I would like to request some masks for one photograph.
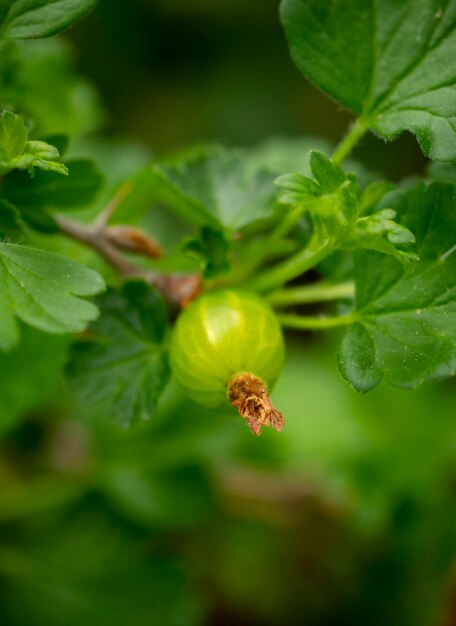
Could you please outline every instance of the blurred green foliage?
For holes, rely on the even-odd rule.
[[[100,410],[77,400],[62,380],[69,341],[24,327],[21,345],[0,358],[0,624],[7,626],[68,626],[84,624],[119,626],[294,626],[444,626],[456,623],[456,386],[450,381],[407,393],[382,385],[364,397],[351,390],[335,370],[333,337],[289,335],[287,365],[273,396],[288,420],[283,433],[266,432],[257,441],[231,412],[213,413],[190,403],[176,386],[169,386],[155,420],[127,430],[108,422]],[[248,145],[274,135],[320,133],[327,142],[337,141],[350,118],[303,81],[290,62],[277,17],[276,1],[101,0],[97,10],[63,39],[2,45],[0,68],[0,103],[26,116],[34,139],[58,133],[70,134],[69,156],[94,158],[107,179],[98,203],[85,211],[92,216],[122,179],[142,172],[152,152],[172,151],[193,141],[217,140]],[[370,137],[358,151],[369,166],[396,180],[421,173],[424,164],[413,139],[404,136],[393,148]],[[147,211],[150,190],[140,185],[119,211],[150,226],[171,251],[184,227],[164,213]],[[274,166],[299,155],[308,139],[297,140],[296,155],[285,155],[279,138],[262,145]],[[85,259],[89,253],[71,244],[39,237],[51,248]],[[454,181],[454,173],[434,167],[434,176]]]

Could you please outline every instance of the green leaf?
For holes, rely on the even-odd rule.
[[[199,238],[189,238],[185,240],[182,245],[182,251],[188,256],[201,262],[201,268],[204,274],[208,278],[213,278],[229,271],[231,267],[229,260],[229,251],[230,247],[229,243],[221,232],[205,226],[201,231]]]
[[[383,209],[369,216],[360,218],[357,220],[355,228],[345,237],[340,247],[347,249],[353,249],[360,248],[374,250],[395,256],[400,259],[406,261],[417,261],[418,257],[413,248],[415,241],[415,236],[409,229],[400,224],[395,221],[396,213],[393,209]]]
[[[7,11],[1,10],[0,37],[7,39],[22,39],[39,38],[51,36],[68,27],[85,16],[95,7],[97,0],[7,0],[8,4]]]
[[[381,371],[386,382],[401,387],[415,387],[428,380],[454,375],[456,371],[456,194],[454,186],[434,183],[428,187],[423,184],[406,193],[398,193],[396,207],[400,224],[416,233],[417,249],[420,260],[412,265],[404,266],[395,259],[373,252],[361,252],[356,255],[355,264],[356,298],[356,329],[350,329],[342,345],[339,357],[339,369],[355,388],[366,391],[377,384]]]
[[[291,0],[281,0],[281,16],[293,59],[301,71],[322,90],[354,112],[381,137],[391,139],[404,130],[409,130],[416,135],[424,153],[434,159],[446,161],[456,160],[456,65],[448,60],[456,55],[455,0],[428,0]]]
[[[14,244],[0,243],[0,349],[10,349],[18,340],[18,327],[15,317],[37,328],[50,333],[78,332],[84,329],[88,322],[96,318],[98,311],[95,305],[80,298],[96,294],[104,289],[103,279],[95,272],[61,255]]]
[[[83,401],[93,406],[104,406],[108,415],[126,426],[136,419],[148,419],[156,410],[158,400],[168,381],[169,371],[165,342],[167,325],[167,313],[164,301],[155,289],[140,281],[129,281],[118,291],[111,289],[99,298],[98,303],[102,313],[100,317],[91,327],[93,338],[76,343],[73,348],[68,372],[73,388],[80,394]]]
[[[8,161],[22,154],[25,148],[27,141],[27,129],[21,117],[9,111],[4,111],[1,116],[0,121],[0,149],[3,154],[2,160]]]
[[[361,324],[355,324],[346,332],[338,352],[338,368],[341,374],[361,393],[366,392],[374,387],[381,381],[383,374],[382,370],[377,360],[375,344],[371,336]]]
[[[279,201],[286,204],[291,204],[297,206],[306,203],[311,200],[322,195],[322,191],[317,183],[303,175],[298,173],[291,173],[279,176],[274,182],[279,188],[286,190],[286,192],[280,196]]]
[[[28,176],[26,172],[12,172],[5,177],[3,184],[3,194],[11,202],[20,208],[26,207],[36,209],[46,208],[60,210],[72,210],[84,207],[94,201],[103,183],[103,177],[94,163],[87,160],[68,161],[68,177],[58,176],[55,172],[37,171],[33,177]]]
[[[362,218],[362,210],[366,212],[374,207],[378,208],[379,202],[391,189],[391,185],[386,183],[378,183],[371,185],[361,194],[355,177],[347,175],[339,165],[320,152],[310,151],[310,167],[316,181],[299,174],[285,174],[275,180],[275,184],[286,191],[278,200],[308,212],[313,219],[314,231],[314,244],[328,243],[335,249],[344,249],[353,250],[358,248],[371,249],[395,256],[405,261],[416,260],[417,256],[412,248],[415,240],[413,233],[403,226],[394,221],[396,213],[393,209],[385,208]]]
[[[319,151],[312,150],[309,155],[309,159],[311,171],[316,181],[320,187],[323,193],[331,193],[337,190],[347,180],[347,176],[341,166]]]
[[[268,169],[251,166],[245,154],[240,151],[216,149],[196,150],[175,161],[156,165],[154,170],[158,179],[161,183],[164,200],[168,205],[195,226],[209,226],[219,230],[223,228],[235,231],[273,216],[275,208],[275,194],[272,182],[274,177]]]
[[[27,141],[28,134],[26,126],[22,119],[18,116],[9,111],[4,111],[0,119],[0,173],[4,174],[10,170],[17,169],[28,170],[32,175],[34,167],[55,172],[66,175],[68,171],[65,165],[61,162],[60,155],[57,148],[43,141]]]

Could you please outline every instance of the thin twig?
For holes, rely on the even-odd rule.
[[[131,181],[125,181],[120,187],[107,205],[99,214],[93,223],[93,228],[98,231],[103,231],[116,211],[125,199],[131,192],[133,189],[133,185]]]
[[[55,215],[55,219],[61,232],[69,237],[87,245],[96,251],[123,276],[129,276],[133,274],[137,268],[133,264],[129,263],[105,235],[103,231],[93,225],[86,225],[67,218],[61,215]]]
[[[108,262],[124,278],[139,278],[156,287],[170,304],[182,307],[187,305],[199,292],[201,288],[201,279],[199,275],[179,275],[175,274],[163,275],[156,272],[139,267],[129,262],[122,254],[112,240],[104,227],[100,227],[101,221],[97,220],[91,224],[87,225],[80,223],[60,215],[56,215],[55,218],[61,232],[67,236],[88,246],[94,250]]]

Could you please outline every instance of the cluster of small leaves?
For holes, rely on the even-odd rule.
[[[299,207],[304,211],[309,212],[312,217],[316,233],[315,237],[324,241],[334,249],[357,249],[362,248],[374,250],[395,256],[403,260],[416,260],[417,256],[413,250],[415,238],[411,231],[395,221],[396,213],[393,209],[387,208],[368,214],[379,193],[385,193],[386,188],[375,183],[367,188],[361,193],[355,177],[346,175],[341,166],[328,158],[321,152],[311,151],[309,161],[314,180],[298,173],[281,175],[275,182],[285,192],[279,200],[292,207]]]
[[[34,175],[34,167],[42,170],[55,172],[65,175],[69,174],[67,168],[61,161],[58,148],[43,141],[28,141],[28,132],[25,124],[21,117],[9,111],[3,111],[0,120],[0,174],[4,174],[13,169],[28,170],[30,174]]]

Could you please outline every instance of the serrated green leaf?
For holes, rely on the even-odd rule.
[[[373,252],[361,252],[356,255],[355,266],[357,324],[363,328],[362,343],[359,337],[361,330],[357,328],[355,337],[351,329],[340,353],[340,369],[355,388],[365,391],[376,384],[376,377],[369,372],[374,362],[387,382],[400,387],[415,387],[427,380],[454,375],[456,371],[456,192],[453,186],[434,182],[427,189],[423,183],[407,193],[398,193],[397,211],[400,223],[415,233],[420,260],[409,267],[403,266],[396,259]],[[359,356],[367,351],[356,344],[368,345],[366,334],[375,347],[370,349],[371,359]]]
[[[156,290],[142,281],[130,281],[124,285],[120,291],[110,289],[97,300],[102,316],[91,326],[92,338],[75,344],[72,351],[68,372],[72,386],[81,396],[82,400],[93,406],[105,406],[107,415],[126,425],[137,419],[148,419],[156,410],[158,400],[168,381],[169,371],[165,342],[167,323],[166,305]]]
[[[175,161],[156,165],[154,169],[162,188],[167,204],[195,226],[209,226],[216,229],[240,230],[252,224],[269,218],[274,215],[275,203],[275,192],[272,183],[274,176],[268,169],[251,166],[242,151],[215,149],[197,150]]]
[[[281,15],[293,59],[301,71],[325,92],[360,116],[363,122],[384,138],[391,138],[408,129],[416,135],[424,153],[434,159],[446,161],[456,160],[456,65],[448,60],[456,55],[456,1],[423,0],[282,0]]]
[[[53,35],[66,28],[86,15],[95,7],[97,0],[9,0],[7,10],[0,13],[2,20],[0,24],[0,37],[6,39],[25,39],[47,37]]]
[[[98,314],[96,306],[80,297],[98,294],[105,287],[102,278],[95,272],[61,255],[15,244],[0,243],[0,349],[10,349],[18,340],[18,328],[15,317],[41,330],[51,333],[77,332],[83,330],[88,322],[96,318]]]
[[[76,160],[67,162],[69,175],[65,177],[58,175],[54,172],[36,171],[33,177],[28,176],[26,172],[13,172],[7,175],[3,182],[3,194],[11,202],[20,208],[40,209],[45,208],[62,210],[82,208],[94,201],[103,183],[103,177],[94,163],[87,160]]]

